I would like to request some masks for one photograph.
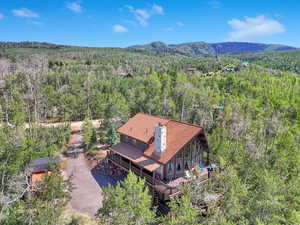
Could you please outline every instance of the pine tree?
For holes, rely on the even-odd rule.
[[[186,191],[185,190],[183,196],[178,196],[171,199],[170,204],[169,202],[170,211],[168,215],[162,219],[163,224],[166,225],[183,225],[181,224],[190,225],[196,225],[198,220],[198,214],[195,208],[193,207],[190,194]]]
[[[150,224],[155,222],[155,213],[151,208],[152,202],[149,193],[148,189],[145,185],[145,181],[139,178],[131,172],[129,172],[127,178],[123,181],[119,183],[114,187],[110,186],[104,189],[104,196],[103,207],[99,209],[98,217],[99,217],[105,220],[107,224],[121,225],[125,224],[130,225],[143,225]]]
[[[94,131],[93,129],[93,125],[91,119],[88,117],[87,116],[84,120],[82,130],[83,137],[83,141],[86,146],[86,148],[89,148],[92,143],[91,144],[92,140]]]
[[[108,129],[107,130],[106,135],[108,139],[108,144],[111,145],[115,145],[117,142],[117,134],[115,126],[110,122],[108,125]]]

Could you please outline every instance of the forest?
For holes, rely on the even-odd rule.
[[[207,133],[211,154],[211,161],[218,165],[220,172],[207,184],[199,186],[192,182],[184,188],[182,197],[171,199],[169,215],[156,217],[143,182],[130,173],[123,184],[105,191],[104,207],[100,209],[95,224],[185,224],[189,225],[204,224],[246,225],[289,224],[300,224],[300,59],[299,50],[291,51],[233,55],[222,55],[207,57],[186,57],[178,55],[134,51],[125,49],[99,48],[88,48],[40,45],[39,47],[17,46],[10,43],[9,47],[0,45],[0,213],[0,224],[17,225],[86,224],[75,218],[65,219],[65,208],[69,200],[70,184],[62,178],[61,172],[57,168],[53,175],[46,178],[41,193],[29,200],[24,199],[23,194],[27,189],[24,169],[29,161],[38,157],[54,156],[62,152],[71,132],[69,128],[45,128],[38,126],[36,122],[65,122],[87,119],[103,119],[109,121],[117,117],[122,124],[138,112],[161,116],[202,126]],[[201,196],[206,193],[221,193],[223,198],[209,206],[209,212],[204,215],[197,210]],[[250,66],[244,68],[239,64],[243,60],[250,61]],[[139,201],[132,201],[135,193],[139,193]],[[224,106],[224,111],[216,111],[216,106]],[[132,74],[133,78],[124,78],[124,74]],[[24,123],[30,123],[29,129],[24,129]],[[234,68],[231,72],[225,68]]]

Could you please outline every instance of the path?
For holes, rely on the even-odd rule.
[[[102,188],[108,186],[109,184],[114,185],[116,184],[117,180],[109,176],[102,175],[99,171],[95,169],[95,168],[91,170],[85,158],[83,153],[79,153],[77,157],[66,157],[66,166],[65,173],[66,177],[70,179],[73,185],[73,189],[71,195],[71,200],[69,204],[72,209],[89,216],[94,217],[100,207],[102,206],[103,196]],[[82,146],[83,136],[75,132],[69,139],[68,146],[74,150],[80,152]]]
[[[78,158],[68,158],[67,161],[66,171],[68,176],[70,177],[73,185],[73,188],[71,196],[70,206],[75,210],[81,213],[86,214],[93,217],[97,212],[97,211],[102,205],[102,201],[103,199],[101,187],[98,184],[94,178],[87,164],[83,154],[79,154]]]

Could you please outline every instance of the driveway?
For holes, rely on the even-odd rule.
[[[103,194],[101,188],[95,180],[92,174],[87,165],[83,154],[79,154],[77,158],[67,158],[66,169],[67,174],[71,181],[73,185],[73,189],[71,195],[71,199],[70,204],[71,208],[81,213],[94,217],[98,210],[102,206]]]
[[[110,176],[102,174],[95,168],[91,170],[85,158],[83,153],[73,155],[76,157],[66,157],[66,165],[64,173],[69,180],[72,182],[73,188],[71,195],[70,207],[74,210],[92,217],[94,217],[100,207],[102,207],[103,195],[102,188],[110,185],[114,186],[118,181],[123,179],[123,177],[116,177],[114,178]],[[68,144],[75,151],[81,149],[83,139],[82,135],[76,133],[70,136]]]

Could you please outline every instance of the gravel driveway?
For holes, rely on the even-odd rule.
[[[73,189],[71,195],[70,207],[74,210],[92,217],[94,217],[100,207],[102,207],[103,195],[102,188],[108,186],[110,183],[113,187],[118,180],[110,176],[103,175],[97,170],[95,168],[91,170],[87,163],[83,153],[79,153],[77,157],[66,157],[66,167],[65,171],[66,178],[70,179],[73,185]],[[83,140],[82,135],[75,133],[69,139],[68,146],[75,150],[79,150]]]
[[[87,165],[83,154],[79,154],[77,158],[67,158],[66,169],[67,175],[69,176],[73,185],[73,189],[72,191],[70,204],[73,209],[79,212],[94,217],[98,209],[102,206],[103,194],[101,188],[93,177],[91,172]]]

